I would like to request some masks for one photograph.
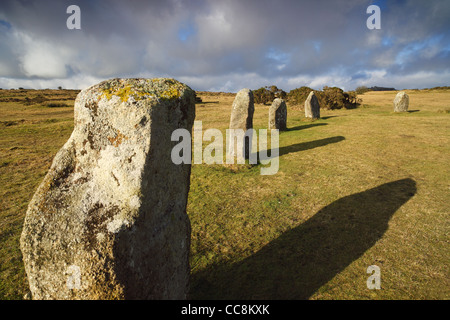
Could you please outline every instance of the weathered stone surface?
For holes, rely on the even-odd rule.
[[[186,297],[190,270],[188,259],[190,243],[190,222],[185,212],[190,178],[190,164],[175,165],[171,160],[171,149],[177,142],[171,142],[171,133],[179,127],[191,131],[195,115],[194,91],[185,85],[173,79],[113,79],[93,86],[80,92],[75,101],[75,128],[70,138],[56,155],[48,173],[38,188],[28,207],[21,239],[21,249],[33,299],[182,299]]]
[[[286,124],[287,122],[287,109],[286,104],[284,100],[280,98],[275,98],[269,110],[269,119],[268,128],[271,129],[286,130],[287,126]]]
[[[307,98],[305,102],[305,117],[315,119],[320,118],[320,106],[317,98],[314,92],[315,91],[311,91]]]
[[[409,97],[404,91],[400,91],[396,96],[393,103],[394,103],[394,112],[405,112],[408,110],[409,104]]]
[[[232,105],[229,129],[241,129],[245,132],[249,129],[253,129],[253,124],[254,102],[253,92],[249,89],[244,88],[237,93]],[[244,155],[247,159],[251,151],[251,143],[247,143],[244,141],[237,141],[235,149],[229,145],[229,150],[231,155],[236,155],[235,151],[242,146],[244,149]],[[229,142],[234,144],[234,140]]]

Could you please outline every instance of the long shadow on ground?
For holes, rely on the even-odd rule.
[[[363,192],[344,197],[323,208],[311,218],[297,227],[286,232],[251,256],[237,263],[217,265],[193,274],[191,280],[191,299],[307,299],[336,275],[357,259],[377,242],[387,230],[389,221],[393,214],[416,193],[416,182],[411,179],[403,179],[381,185]]]
[[[314,124],[309,124],[303,125],[287,128],[286,132],[287,131],[294,131],[301,130],[313,127],[320,126],[329,125],[326,123],[312,123]]]
[[[281,156],[285,154],[302,151],[315,148],[318,147],[324,146],[328,144],[340,142],[340,141],[345,140],[345,137],[341,136],[334,136],[336,137],[331,137],[312,141],[308,142],[304,142],[288,146],[284,146],[279,148],[279,155]]]
[[[336,143],[346,139],[342,136],[337,136],[305,142],[294,144],[287,146],[279,147],[278,151],[278,155],[281,156],[285,154],[303,151],[315,148],[324,146],[332,143]],[[266,150],[261,150],[257,153],[252,153],[251,157],[260,160],[267,160],[274,156],[270,151]]]

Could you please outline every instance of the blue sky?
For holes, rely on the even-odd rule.
[[[190,37],[195,36],[195,35],[197,32],[195,24],[191,21],[187,21],[181,23],[178,29],[178,38],[181,42],[185,42],[189,40]]]
[[[204,0],[130,1],[108,0],[25,0],[21,1],[1,0],[0,5],[0,88],[55,88],[59,86],[81,89],[106,79],[117,77],[173,77],[197,90],[236,92],[244,87],[254,89],[268,85],[275,85],[287,91],[304,85],[319,89],[326,85],[352,90],[361,85],[394,87],[398,89],[450,85],[450,0],[400,0],[337,0],[293,1],[233,0],[222,1]],[[70,30],[66,28],[67,7],[74,4],[81,8],[81,30]],[[365,11],[373,3],[381,8],[381,30],[369,30],[365,24],[370,15]]]

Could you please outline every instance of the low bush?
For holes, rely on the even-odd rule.
[[[360,86],[355,89],[356,94],[364,94],[364,93],[369,91],[369,88],[365,86]]]
[[[353,91],[349,92],[345,92],[341,89],[337,87],[329,87],[325,86],[322,91],[318,90],[314,90],[309,87],[304,86],[291,90],[288,94],[288,100],[291,104],[298,105],[303,105],[311,91],[314,91],[316,96],[318,99],[321,108],[328,109],[338,109],[345,108],[347,109],[356,108],[360,101],[357,97],[357,93]]]

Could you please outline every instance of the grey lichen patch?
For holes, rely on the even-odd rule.
[[[87,108],[92,111],[93,115],[93,117],[98,116],[98,106],[97,102],[93,101],[89,101],[91,102],[86,103],[86,108]]]
[[[63,186],[67,183],[69,177],[74,171],[76,166],[75,151],[71,144],[66,144],[56,155],[51,168],[36,192],[36,193],[30,204],[34,206],[41,212],[54,213],[63,206],[63,202],[58,194],[67,186]],[[49,195],[53,194],[53,196]]]
[[[84,224],[85,230],[83,236],[83,242],[87,250],[97,249],[98,245],[97,246],[99,238],[98,235],[100,232],[103,236],[103,238],[99,240],[105,240],[107,236],[107,225],[108,221],[112,219],[121,209],[117,206],[105,206],[102,202],[97,202],[88,210]]]

